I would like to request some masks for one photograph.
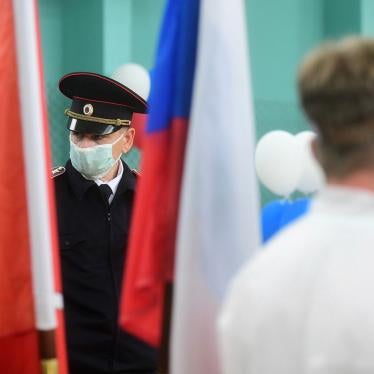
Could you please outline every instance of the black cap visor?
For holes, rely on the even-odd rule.
[[[73,118],[68,118],[67,128],[72,131],[79,133],[84,133],[98,135],[105,135],[110,134],[128,126],[119,126],[111,125],[90,121],[86,121]]]

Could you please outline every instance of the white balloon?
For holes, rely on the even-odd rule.
[[[140,65],[133,63],[128,63],[118,67],[111,76],[111,78],[123,84],[132,90],[140,96],[145,100],[147,100],[149,95],[151,82],[149,73],[145,68]]]
[[[294,136],[298,142],[299,142],[303,150],[303,166],[301,176],[299,181],[296,187],[297,190],[305,194],[309,194],[320,190],[323,185],[325,181],[324,174],[322,169],[320,165],[317,161],[313,154],[311,146],[312,141],[316,136],[315,132],[309,131],[303,131]]]
[[[288,197],[295,189],[301,175],[302,169],[302,149],[299,143],[292,134],[281,130],[275,130],[264,135],[258,142],[255,153],[255,164],[258,177],[263,184],[271,191],[276,194],[281,196]]]

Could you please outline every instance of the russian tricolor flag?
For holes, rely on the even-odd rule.
[[[189,117],[195,66],[196,44],[199,0],[174,0],[168,2],[165,12],[152,79],[152,85],[149,102],[150,110],[146,133],[142,141],[142,172],[137,184],[137,196],[133,215],[131,236],[127,256],[120,323],[129,331],[156,346],[160,343],[160,330],[164,289],[166,282],[172,281],[173,275],[176,229],[180,196],[180,190]]]
[[[166,10],[159,45],[151,92],[150,115],[143,156],[143,172],[139,182],[125,279],[121,320],[129,331],[155,345],[159,344],[164,283],[174,279],[173,309],[171,341],[171,371],[176,374],[195,374],[220,373],[216,332],[216,318],[230,279],[255,251],[259,241],[258,216],[258,198],[254,166],[254,119],[251,94],[244,0],[169,0]]]

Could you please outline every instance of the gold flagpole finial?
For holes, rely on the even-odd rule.
[[[49,359],[43,359],[41,360],[42,374],[58,374],[58,362],[56,358],[51,358]]]

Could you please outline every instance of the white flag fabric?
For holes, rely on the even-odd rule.
[[[52,253],[52,228],[54,221],[51,208],[55,204],[52,200],[51,183],[48,175],[51,165],[49,164],[47,142],[48,133],[43,89],[43,80],[40,47],[38,40],[38,30],[36,6],[36,1],[13,0],[15,23],[18,70],[18,77],[20,97],[24,153],[25,157],[27,188],[27,193],[32,265],[33,287],[36,315],[36,327],[41,330],[50,330],[56,328],[56,302],[61,300],[54,294],[54,283]]]
[[[254,168],[254,117],[251,93],[244,5],[242,0],[201,0],[196,68],[189,129],[186,150],[177,238],[171,345],[171,374],[215,374],[220,372],[219,365],[216,328],[216,320],[229,280],[254,252],[259,242],[258,209],[258,196]]]

